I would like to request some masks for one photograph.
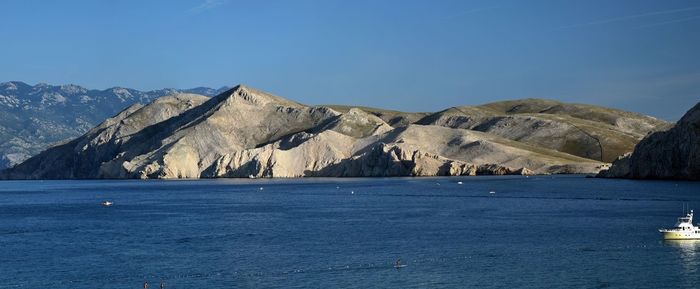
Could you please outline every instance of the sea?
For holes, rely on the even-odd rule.
[[[153,288],[214,288],[700,288],[700,243],[691,241],[664,242],[658,228],[674,226],[676,219],[692,208],[700,211],[700,182],[596,179],[573,175],[552,176],[483,176],[471,177],[259,179],[22,181],[0,181],[0,288],[70,289],[85,288],[143,288],[146,281]],[[103,201],[113,201],[113,206],[101,206]],[[394,268],[397,261],[404,267]]]

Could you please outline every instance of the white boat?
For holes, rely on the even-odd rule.
[[[658,229],[662,233],[665,240],[696,240],[700,239],[700,227],[693,225],[693,210],[689,210],[691,211],[684,217],[680,217],[675,225],[675,227],[670,229]]]
[[[113,204],[113,202],[109,201],[105,201],[101,203],[102,206],[106,206],[106,207],[114,205]]]

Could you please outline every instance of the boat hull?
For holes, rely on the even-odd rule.
[[[664,240],[700,240],[700,234],[691,232],[663,232],[663,236]]]

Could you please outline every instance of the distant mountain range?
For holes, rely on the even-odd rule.
[[[527,99],[499,102],[476,106],[453,107],[437,112],[413,113],[365,107],[305,105],[243,85],[239,85],[212,98],[194,94],[180,94],[161,97],[146,105],[134,104],[77,138],[49,149],[2,173],[0,177],[9,179],[138,178],[288,177],[428,176],[439,175],[586,173],[597,173],[619,155],[630,151],[648,133],[670,128],[670,123],[648,116],[602,107],[537,99]],[[75,119],[81,112],[63,113],[66,119]],[[144,98],[137,102],[145,102],[153,98]]]
[[[216,95],[229,88],[224,87],[217,89],[202,87],[187,89],[164,89],[148,91],[141,91],[128,88],[116,87],[103,90],[88,89],[77,85],[50,85],[41,83],[34,86],[18,81],[0,83],[0,169],[17,164],[47,148],[51,145],[74,138],[81,135],[96,125],[127,107],[136,103],[146,104],[160,97],[180,93],[193,93],[209,96]]]

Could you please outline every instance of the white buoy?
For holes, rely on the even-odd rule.
[[[464,183],[462,181],[458,181],[457,184],[461,185]]]
[[[263,189],[263,187],[260,187],[259,190],[262,191]]]
[[[354,191],[351,191],[351,194],[354,194]]]
[[[490,191],[489,194],[494,194],[497,192],[493,191]]]

